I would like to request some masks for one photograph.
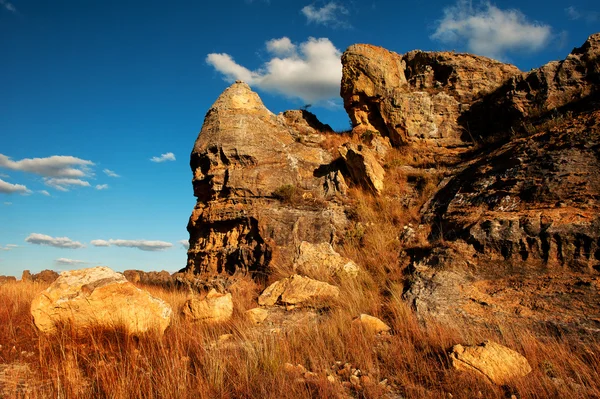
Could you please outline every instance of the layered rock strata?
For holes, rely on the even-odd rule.
[[[194,193],[198,200],[189,221],[190,245],[186,270],[196,274],[207,275],[245,273],[255,276],[267,276],[271,262],[291,263],[301,242],[332,242],[346,221],[340,206],[326,200],[344,191],[343,180],[331,154],[318,146],[323,137],[319,132],[331,130],[327,126],[320,124],[313,115],[305,111],[293,111],[275,115],[266,108],[259,97],[245,83],[236,82],[219,97],[208,112],[191,156]]]

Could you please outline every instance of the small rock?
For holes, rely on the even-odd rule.
[[[352,322],[354,323],[352,324],[361,326],[363,329],[374,334],[385,333],[390,332],[391,328],[381,320],[375,317],[366,314],[362,314]]]
[[[260,308],[256,308],[250,309],[245,312],[247,318],[253,323],[258,325],[259,324],[263,323],[266,319],[268,317],[269,313],[266,309]]]

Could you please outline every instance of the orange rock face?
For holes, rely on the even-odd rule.
[[[377,131],[389,138],[394,145],[402,145],[424,141],[446,146],[457,145],[473,141],[466,132],[467,126],[460,122],[461,117],[477,99],[501,86],[507,79],[521,73],[516,67],[483,57],[460,53],[411,51],[403,56],[373,45],[357,44],[348,48],[342,57],[343,69],[341,92],[346,109],[357,131]]]
[[[198,199],[189,222],[190,245],[186,270],[197,274],[214,275],[241,272],[265,277],[272,261],[291,262],[297,247],[302,241],[317,242],[331,242],[337,229],[345,224],[345,217],[340,207],[325,201],[327,197],[335,196],[346,188],[340,186],[339,168],[333,162],[333,157],[318,145],[323,139],[321,131],[331,129],[319,123],[313,115],[305,111],[291,111],[276,116],[266,108],[258,96],[245,83],[237,82],[223,93],[208,112],[191,156],[194,192]],[[281,198],[281,192],[299,200],[292,204],[290,198]]]

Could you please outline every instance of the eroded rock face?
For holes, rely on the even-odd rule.
[[[62,272],[57,280],[32,301],[31,312],[36,326],[43,332],[53,332],[58,324],[70,325],[79,330],[96,326],[108,328],[125,328],[129,333],[136,334],[156,331],[162,334],[170,323],[172,311],[168,304],[129,283],[122,274],[117,273],[106,267],[95,267],[93,268]]]
[[[523,377],[530,373],[532,369],[525,357],[518,353],[506,347],[491,341],[486,341],[480,345],[463,347],[462,345],[455,345],[452,350],[450,356],[452,367],[458,370],[471,372],[484,377],[495,384],[502,385],[517,377]]]
[[[548,113],[566,105],[576,103],[599,91],[600,81],[600,32],[590,36],[582,46],[573,50],[564,60],[551,62],[526,74],[517,74],[509,79],[498,89],[481,98],[471,109],[462,116],[464,123],[468,122],[473,134],[482,137],[499,132],[505,135],[510,134],[511,129],[518,130],[530,118],[534,118]],[[554,116],[559,117],[560,113]]]
[[[512,323],[528,324],[537,330],[564,333],[598,332],[600,316],[600,223],[600,110],[584,110],[544,128],[539,134],[513,141],[470,162],[440,189],[424,211],[423,221],[431,227],[430,242],[446,244],[436,248],[426,256],[413,254],[411,283],[405,295],[421,314],[429,314],[450,324],[463,320],[485,323],[491,320]]]
[[[422,315],[434,316],[448,324],[522,323],[541,331],[556,333],[600,332],[600,283],[600,153],[599,112],[600,64],[600,34],[595,34],[562,61],[552,62],[528,73],[522,73],[514,67],[485,58],[464,54],[414,51],[401,55],[370,45],[352,45],[343,56],[343,78],[341,92],[346,109],[360,137],[383,135],[395,146],[405,146],[409,155],[414,153],[415,167],[406,172],[421,177],[430,172],[426,168],[444,168],[444,179],[421,209],[421,224],[400,234],[405,256],[410,259],[408,283],[404,295]],[[374,192],[378,192],[368,174],[363,159],[343,148],[342,152],[351,178]],[[479,148],[468,151],[466,145],[478,141]]]
[[[348,48],[342,57],[343,71],[341,91],[345,107],[356,129],[360,131],[374,130],[391,139],[393,145],[403,145],[423,141],[431,141],[444,146],[458,145],[472,140],[464,130],[468,127],[459,122],[460,117],[477,99],[501,86],[507,79],[521,73],[516,67],[479,56],[447,52],[434,52],[412,51],[403,56],[373,45],[357,44]]]
[[[272,306],[278,304],[296,306],[304,306],[306,305],[317,308],[330,306],[338,297],[340,292],[339,288],[330,284],[298,275],[294,275],[285,279],[276,282],[267,287],[260,296],[258,300],[259,305],[264,306]]]
[[[221,95],[208,112],[191,156],[194,192],[198,199],[189,221],[190,245],[186,270],[193,273],[213,276],[219,274],[250,273],[256,277],[265,276],[272,261],[291,263],[297,246],[303,241],[316,242],[333,242],[338,229],[346,223],[341,207],[319,200],[334,194],[339,185],[339,172],[331,155],[319,147],[319,129],[329,130],[306,111],[293,111],[276,116],[264,107],[259,97],[245,83],[236,82]],[[274,194],[283,187],[291,187],[301,199],[308,199],[294,204],[284,202]]]

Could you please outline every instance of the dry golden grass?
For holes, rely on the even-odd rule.
[[[408,398],[447,398],[449,392],[456,398],[502,398],[514,394],[521,398],[599,397],[600,345],[537,339],[527,331],[479,332],[475,335],[448,329],[429,321],[427,330],[397,295],[382,296],[374,286],[375,282],[367,276],[352,282],[342,283],[344,302],[324,315],[318,324],[309,324],[279,333],[256,330],[237,312],[231,322],[215,325],[188,322],[177,315],[163,337],[151,336],[133,337],[120,330],[90,329],[79,336],[66,326],[54,335],[38,335],[29,315],[29,302],[44,287],[30,283],[10,283],[0,287],[0,299],[5,306],[0,315],[0,364],[27,364],[31,371],[28,382],[17,389],[4,391],[2,397],[59,398],[300,398],[383,397],[387,390],[376,384],[386,378],[396,392]],[[492,338],[521,352],[528,358],[533,368],[532,374],[505,387],[494,386],[469,374],[456,372],[448,367],[448,350],[456,343],[474,343],[487,338]],[[355,389],[327,382],[325,372],[337,361],[346,362],[368,374],[375,384]],[[377,338],[351,326],[352,318],[363,312],[381,316],[393,327],[393,335]],[[154,287],[149,289],[178,310],[189,294],[179,291],[169,291]],[[317,374],[314,380],[296,381],[299,377],[284,370],[287,362],[301,365]],[[233,334],[232,339],[222,344],[216,343],[222,334]]]

